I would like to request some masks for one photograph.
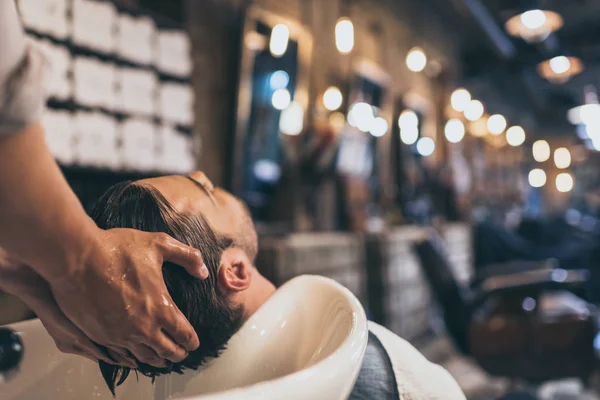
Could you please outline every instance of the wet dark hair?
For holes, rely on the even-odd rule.
[[[167,289],[176,305],[190,322],[198,335],[200,342],[199,348],[193,351],[182,361],[178,363],[167,362],[165,368],[157,368],[138,361],[136,371],[153,379],[159,375],[173,372],[180,373],[185,369],[196,369],[209,359],[217,357],[224,348],[231,337],[241,326],[243,310],[239,307],[231,307],[220,291],[217,282],[217,273],[223,251],[232,246],[233,240],[215,233],[202,215],[184,215],[176,211],[158,190],[151,187],[128,182],[124,182],[113,186],[104,193],[92,209],[91,217],[101,229],[122,228],[131,228],[149,232],[164,232],[181,242],[200,250],[210,274],[208,279],[200,280],[190,275],[182,268],[170,263],[163,264],[163,274]],[[115,366],[99,361],[100,370],[111,392],[115,396],[115,387],[126,381],[131,368]]]

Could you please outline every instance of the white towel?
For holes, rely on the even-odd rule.
[[[192,138],[178,131],[169,125],[163,125],[160,130],[158,136],[158,156],[157,161],[159,170],[164,173],[190,173],[195,167],[195,159]]]
[[[113,52],[115,48],[116,38],[115,32],[116,22],[116,11],[114,5],[108,2],[101,2],[86,0],[73,0],[72,8],[73,22],[73,41],[77,44],[108,53]]]
[[[431,363],[417,350],[411,344],[385,328],[373,322],[369,322],[369,329],[380,341],[388,354],[394,371],[400,400],[466,400],[465,396],[455,379],[441,366]]]
[[[115,89],[116,75],[115,68],[113,64],[106,63],[90,57],[76,57],[73,65],[74,73],[74,96],[76,101],[81,104],[92,107],[103,107],[109,110],[115,109]]]
[[[56,45],[47,40],[39,40],[37,42],[49,61],[51,66],[51,76],[49,80],[48,95],[62,100],[66,100],[72,96],[72,80],[70,76],[70,72],[72,63],[72,58],[68,49],[64,46],[60,45]]]
[[[77,161],[80,165],[114,169],[118,167],[119,160],[117,154],[117,122],[111,117],[100,113],[86,112],[77,112],[75,119],[75,132],[76,136],[75,157]]]
[[[52,153],[57,160],[64,165],[71,165],[74,161],[75,157],[74,128],[74,123],[72,114],[68,111],[56,110],[47,110],[43,117],[43,124],[47,143]]]
[[[190,85],[186,85],[175,83],[165,83],[160,86],[160,108],[162,117],[165,121],[186,126],[191,126],[194,120],[193,113],[193,106],[194,98],[193,91]]]
[[[117,52],[121,57],[127,60],[145,65],[152,64],[156,51],[155,47],[156,37],[156,28],[153,21],[149,18],[145,17],[138,18],[125,15],[120,15],[118,19]]]
[[[139,115],[143,116],[154,117],[156,112],[157,94],[157,79],[154,72],[145,70],[126,68],[117,69],[117,80],[119,88],[117,96],[117,107],[127,114]]]
[[[48,34],[59,39],[65,39],[71,34],[71,24],[67,17],[67,0],[46,0],[42,1],[36,0],[20,0],[20,6],[21,16],[24,26],[39,32]]]
[[[161,71],[181,77],[187,77],[191,75],[192,65],[189,36],[184,32],[176,30],[160,30],[158,34],[158,48],[156,64]]]
[[[142,171],[151,171],[159,169],[157,163],[158,159],[156,151],[156,127],[150,121],[132,118],[125,121],[121,124],[122,145],[120,157],[122,165],[127,169]]]

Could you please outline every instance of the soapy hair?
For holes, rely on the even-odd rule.
[[[210,274],[206,280],[201,280],[191,276],[182,268],[167,262],[163,264],[163,274],[166,286],[174,302],[191,324],[199,337],[200,347],[192,352],[182,361],[177,363],[166,361],[167,365],[162,369],[142,363],[138,361],[136,371],[153,379],[157,376],[174,372],[181,373],[186,369],[196,369],[209,359],[218,357],[229,339],[241,327],[243,310],[238,307],[232,307],[220,291],[217,283],[218,269],[223,251],[232,246],[233,239],[215,233],[202,215],[184,215],[176,211],[158,190],[148,186],[127,182],[116,185],[107,190],[94,206],[91,215],[96,224],[102,229],[129,228],[150,232],[164,232],[181,242],[200,250]],[[131,372],[130,368],[115,366],[99,361],[100,370],[111,392],[115,396],[115,388],[124,382]]]

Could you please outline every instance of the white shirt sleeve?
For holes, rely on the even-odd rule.
[[[16,8],[14,0],[0,0],[0,136],[20,131],[27,126],[39,121],[45,105],[45,98],[44,81],[49,64],[41,51],[26,39]]]

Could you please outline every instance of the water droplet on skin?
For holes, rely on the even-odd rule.
[[[167,298],[163,295],[162,296],[163,304],[167,306],[171,305],[170,304],[170,303]]]

